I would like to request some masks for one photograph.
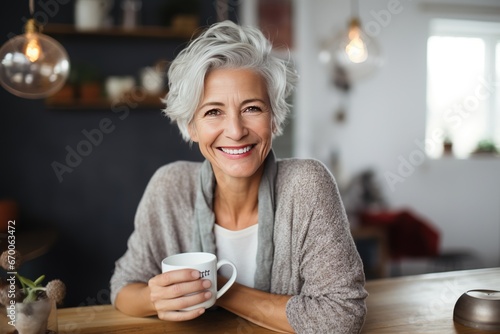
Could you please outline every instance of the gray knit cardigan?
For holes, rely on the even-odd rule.
[[[287,320],[297,333],[359,333],[362,327],[366,312],[364,278],[362,263],[351,236],[346,215],[333,177],[323,164],[316,160],[296,159],[276,160],[276,178],[274,184],[274,225],[273,240],[274,246],[269,293],[292,295],[286,307]],[[161,273],[161,260],[170,255],[192,250],[192,240],[195,227],[195,209],[201,163],[180,161],[163,166],[152,177],[139,204],[135,219],[135,229],[129,239],[127,252],[117,261],[111,281],[111,299],[113,304],[121,287],[133,282],[147,282],[152,277]],[[264,301],[255,307],[265,310],[268,305]]]

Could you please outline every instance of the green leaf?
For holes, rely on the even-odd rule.
[[[36,285],[34,286],[39,286],[44,279],[45,277],[45,275],[41,275],[40,277],[36,279],[34,283]]]
[[[42,285],[41,287],[41,282],[45,279],[45,275],[42,275],[39,277],[34,281],[31,280],[18,274],[16,275],[22,286],[22,290],[25,296],[23,302],[27,303],[32,302],[37,300],[37,291],[41,291],[45,289]]]
[[[29,279],[20,275],[17,275],[17,276],[19,280],[23,286],[23,287],[27,286],[31,288],[32,288],[36,287],[35,283]]]
[[[39,286],[44,279],[46,275],[42,275],[35,280],[34,282],[31,280],[27,278],[20,275],[16,275],[23,286],[23,288],[27,286],[30,288],[35,288]]]

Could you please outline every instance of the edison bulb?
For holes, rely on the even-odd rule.
[[[358,25],[354,25],[349,28],[348,37],[349,41],[345,48],[345,51],[349,60],[356,64],[361,63],[367,60],[368,56],[368,52],[366,44],[361,37],[361,30]]]
[[[28,34],[27,35],[27,41],[24,53],[30,62],[36,62],[42,55],[42,48],[36,34],[30,33]]]
[[[26,25],[26,33],[15,37],[6,42],[0,49],[0,83],[9,92],[19,97],[33,99],[44,98],[54,94],[63,87],[69,74],[70,65],[68,56],[64,48],[54,39],[46,35],[39,33],[35,23],[32,18]]]
[[[324,63],[330,65],[332,69],[332,73],[335,68],[342,68],[351,82],[356,81],[369,75],[382,65],[382,60],[381,53],[376,41],[363,32],[361,25],[358,19],[354,18],[349,22],[348,29],[341,32],[336,36],[330,40],[324,43],[319,55],[319,59]]]

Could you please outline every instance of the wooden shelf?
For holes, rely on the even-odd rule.
[[[132,96],[126,96],[121,100],[112,100],[105,97],[92,99],[80,99],[76,98],[64,99],[51,97],[45,100],[45,105],[48,109],[71,110],[110,110],[113,108],[118,108],[125,106],[132,110],[141,110],[148,109],[161,110],[166,106],[161,102],[161,98],[165,97],[165,95],[157,96],[150,95],[146,96],[142,96],[139,98],[135,98]]]
[[[185,41],[189,40],[199,32],[198,27],[189,21],[179,21],[174,27],[152,26],[142,26],[132,29],[125,29],[122,27],[115,27],[93,30],[78,30],[73,24],[60,24],[54,23],[45,25],[42,32],[53,37],[63,37],[73,40],[77,43],[85,43],[84,38],[96,38],[108,40],[111,42],[121,39],[128,42],[128,39],[133,38],[137,41],[145,38],[156,39],[167,39]],[[70,110],[110,110],[124,106],[126,106],[131,110],[142,110],[146,109],[155,110],[160,110],[164,108],[161,98],[165,97],[166,93],[155,96],[145,96],[141,94],[133,94],[125,95],[120,101],[109,99],[96,93],[91,94],[92,98],[79,98],[90,95],[81,93],[81,88],[67,85],[59,92],[45,100],[45,105],[47,109]],[[131,41],[131,49],[134,42]],[[104,84],[101,81],[100,86]]]
[[[58,24],[52,23],[44,26],[42,32],[48,35],[69,36],[73,35],[76,36],[103,37],[129,37],[175,39],[189,40],[196,32],[198,30],[191,27],[179,28],[156,26],[142,26],[132,29],[125,29],[121,27],[113,27],[96,30],[77,30],[74,25],[66,24]]]

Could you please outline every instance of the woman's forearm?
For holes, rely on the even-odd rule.
[[[295,333],[289,323],[286,314],[286,305],[291,296],[272,294],[251,288],[235,283],[217,302],[217,305],[224,308],[233,313],[245,319],[263,327],[276,331],[287,333]]]
[[[286,314],[286,305],[291,296],[271,294],[235,283],[217,302],[217,305],[245,319],[263,327],[279,332],[290,333],[294,332],[288,321]],[[156,315],[157,311],[150,299],[150,290],[147,284],[143,283],[132,283],[122,288],[117,295],[115,302],[115,307],[123,313],[133,316],[142,317]]]
[[[147,284],[143,283],[132,283],[125,286],[121,289],[117,295],[115,302],[115,307],[120,311],[128,315],[139,317],[151,316],[157,314],[156,310],[150,299],[150,290]]]

